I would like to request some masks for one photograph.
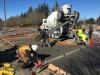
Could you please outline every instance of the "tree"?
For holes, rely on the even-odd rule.
[[[55,4],[54,8],[55,6],[55,10],[57,10],[59,6],[57,0],[56,0]]]
[[[10,17],[7,21],[7,25],[10,26],[23,25],[24,26],[28,25],[26,26],[31,25],[36,25],[41,24],[43,18],[47,18],[49,13],[49,8],[48,4],[44,3],[40,5],[35,9],[33,10],[32,6],[29,7],[28,11],[20,14],[20,16],[18,16]]]
[[[96,23],[99,24],[100,24],[100,16],[96,19]]]
[[[27,17],[27,14],[25,13],[21,13],[20,17],[23,18]]]
[[[48,4],[44,3],[40,5],[35,9],[35,12],[42,13],[41,16],[44,15],[45,17],[43,18],[47,18],[47,17],[49,13],[49,8]]]
[[[7,25],[10,26],[19,26],[21,23],[20,17],[18,16],[14,16],[16,17],[12,17],[7,20]]]
[[[59,7],[57,0],[55,0],[54,7],[53,6],[52,11],[56,11]]]
[[[93,18],[88,18],[90,19],[86,19],[85,22],[87,24],[94,24],[95,23],[95,19]]]
[[[33,12],[33,10],[32,6],[30,6],[27,13],[29,13]]]
[[[0,19],[0,28],[2,26],[3,22],[1,18]]]

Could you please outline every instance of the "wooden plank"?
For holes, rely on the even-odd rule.
[[[53,64],[49,64],[48,67],[48,69],[55,73],[59,75],[72,75],[70,73],[65,71],[61,68]]]
[[[74,39],[67,39],[69,40],[60,41],[56,44],[60,45],[64,45],[62,46],[69,45],[67,46],[71,45],[75,45],[75,43]]]

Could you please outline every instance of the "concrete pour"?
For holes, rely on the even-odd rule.
[[[99,52],[100,47],[98,48],[94,47],[96,48],[85,48],[83,49],[79,46],[60,46],[56,45],[50,48],[46,47],[41,47],[41,42],[36,42],[33,40],[31,39],[34,37],[30,36],[32,37],[28,39],[27,40],[22,38],[15,40],[17,39],[13,40],[17,45],[28,44],[38,44],[39,46],[39,48],[37,52],[38,52],[38,55],[47,61],[48,61],[54,58],[58,57],[67,53],[68,53],[70,54],[68,55],[63,57],[62,57],[52,62],[49,63],[54,63],[54,64],[59,66],[59,67],[63,66],[61,67],[65,66],[65,70],[66,69],[73,75],[99,75],[100,73],[100,69],[99,65],[100,61],[99,56],[100,58],[100,50]],[[17,68],[15,68],[16,72],[15,70],[15,75],[31,75],[30,73],[34,71],[33,69],[29,69],[27,70],[19,68],[18,69],[18,65],[20,66],[19,64],[15,62],[16,58],[15,57],[16,54],[12,52],[13,53],[7,52],[10,50],[2,52],[0,50],[0,59],[4,59],[1,61],[12,62],[14,63],[12,64],[16,67],[17,65]],[[49,72],[47,69],[43,71],[38,75],[49,75],[50,70]],[[73,51],[75,50],[77,49],[81,49],[80,50],[76,52]],[[73,53],[72,54],[68,52],[71,52],[71,51],[75,52]],[[17,50],[15,49],[9,49],[12,50]],[[14,60],[11,60],[12,59]],[[62,61],[64,62],[61,62]]]

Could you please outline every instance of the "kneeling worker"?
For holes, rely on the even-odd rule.
[[[36,45],[26,45],[19,47],[19,49],[17,51],[18,56],[19,54],[19,60],[20,60],[27,64],[28,63],[30,62],[28,61],[34,62],[36,60],[37,54],[36,49],[37,51],[38,46]]]

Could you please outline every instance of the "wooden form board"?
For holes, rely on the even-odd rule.
[[[67,39],[69,40],[60,41],[56,44],[60,45],[75,45],[74,39]]]
[[[48,67],[48,69],[55,73],[59,75],[72,75],[70,73],[65,71],[61,68],[53,64],[49,64]]]

